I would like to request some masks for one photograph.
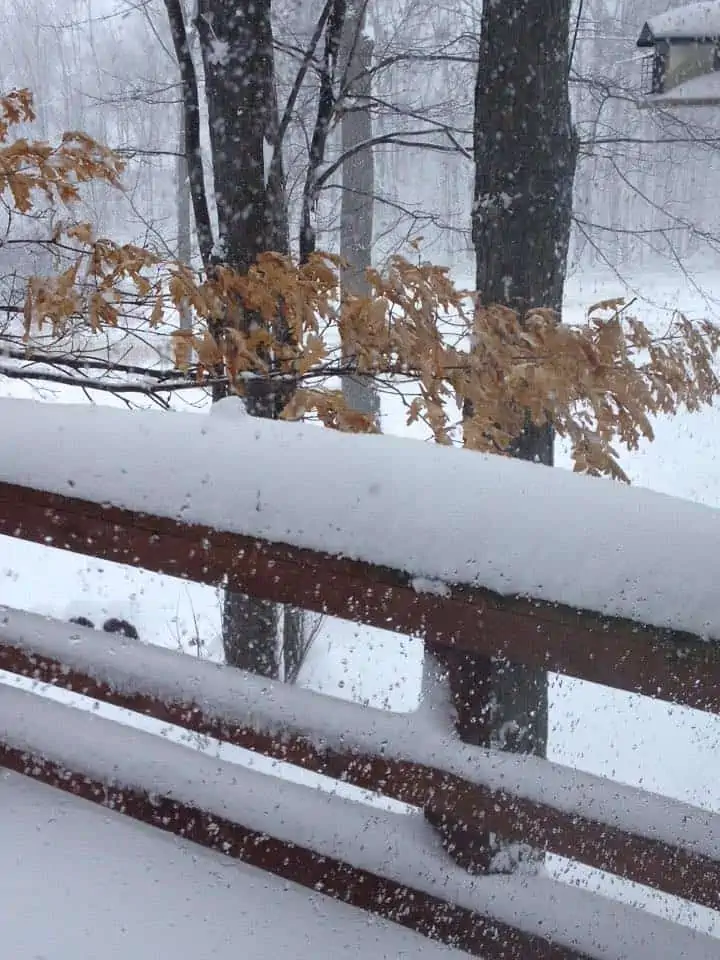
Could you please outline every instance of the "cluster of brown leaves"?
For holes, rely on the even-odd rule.
[[[158,293],[159,274],[163,261],[150,251],[132,244],[118,245],[108,239],[95,239],[90,223],[59,224],[53,232],[52,238],[70,264],[65,270],[52,277],[32,277],[27,286],[24,311],[26,337],[30,336],[33,325],[40,330],[48,323],[54,337],[62,337],[79,317],[95,333],[104,326],[118,326],[121,304],[130,297],[134,301],[153,302],[149,322],[156,326],[163,318],[165,311],[162,298]]]
[[[720,344],[720,327],[705,321],[694,323],[678,312],[661,336],[654,336],[644,323],[625,314],[623,300],[601,302],[590,308],[584,325],[559,324],[553,312],[536,310],[522,321],[512,311],[498,306],[477,310],[474,326],[477,347],[457,388],[472,400],[477,414],[465,428],[465,441],[475,448],[488,449],[490,444],[502,450],[521,430],[527,410],[535,423],[552,422],[559,436],[569,438],[575,470],[597,475],[606,474],[627,482],[627,477],[619,464],[616,443],[635,450],[642,438],[653,440],[652,416],[674,414],[683,408],[692,411],[711,403],[720,390],[720,384],[712,366]]]
[[[117,186],[124,164],[109,150],[82,132],[66,132],[59,145],[53,146],[44,142],[18,138],[8,143],[8,135],[11,126],[34,121],[33,98],[28,90],[20,89],[0,98],[0,191],[3,196],[9,192],[15,209],[21,213],[29,213],[32,209],[37,195],[41,194],[51,203],[59,202],[67,204],[79,199],[79,184],[103,180]]]
[[[251,377],[282,381],[288,399],[282,416],[292,420],[315,414],[327,426],[342,430],[374,431],[377,424],[346,407],[341,391],[330,387],[343,374],[365,375],[390,388],[402,383],[410,422],[424,420],[439,443],[451,443],[461,432],[466,446],[501,453],[520,432],[528,415],[538,424],[551,421],[559,435],[570,440],[576,470],[625,479],[614,444],[636,449],[641,438],[653,439],[650,417],[711,403],[720,390],[712,362],[720,344],[720,329],[709,323],[693,323],[678,314],[663,336],[654,336],[643,323],[626,315],[621,300],[595,304],[583,325],[559,324],[552,311],[538,309],[522,317],[506,307],[479,305],[470,293],[455,288],[446,269],[394,258],[385,272],[367,271],[368,296],[339,295],[339,258],[319,253],[303,265],[276,254],[265,254],[244,276],[221,264],[207,277],[140,247],[95,238],[88,224],[61,226],[52,239],[72,256],[69,268],[53,278],[34,278],[28,286],[25,310],[26,334],[49,323],[56,334],[79,319],[93,330],[118,324],[118,302],[131,296],[145,307],[149,326],[172,325],[180,309],[195,318],[192,331],[173,330],[176,367],[194,371],[199,381],[222,373],[240,394]],[[21,210],[37,190],[64,203],[77,198],[77,184],[98,177],[114,184],[122,166],[109,152],[81,134],[70,134],[55,148],[22,140],[0,150],[0,177]],[[0,140],[6,140],[9,125],[33,118],[30,96],[23,90],[0,101]],[[469,401],[475,414],[462,422],[464,400]]]
[[[396,256],[385,273],[368,270],[369,295],[340,298],[337,259],[320,254],[303,267],[277,255],[267,255],[245,277],[228,279],[230,298],[264,321],[251,329],[235,317],[226,351],[207,334],[194,344],[200,356],[209,343],[213,361],[228,362],[233,376],[249,372],[270,375],[271,369],[257,357],[274,356],[276,374],[294,377],[299,384],[283,414],[290,419],[316,413],[327,426],[353,430],[375,430],[373,422],[345,408],[341,393],[303,386],[303,381],[321,374],[324,380],[346,369],[336,356],[354,356],[353,371],[385,383],[409,380],[416,395],[408,404],[408,423],[421,419],[429,426],[437,443],[451,443],[466,399],[475,413],[461,424],[464,443],[474,449],[503,452],[522,430],[528,414],[538,425],[550,420],[559,436],[569,439],[576,470],[628,480],[619,463],[615,443],[635,450],[642,438],[653,439],[651,417],[710,404],[720,389],[712,364],[720,345],[720,328],[708,322],[693,323],[678,313],[661,336],[654,336],[642,322],[625,314],[622,300],[594,304],[583,325],[560,324],[552,310],[536,310],[523,317],[503,306],[480,306],[468,292],[455,288],[445,268],[416,265]],[[292,335],[289,342],[280,342],[280,303]]]

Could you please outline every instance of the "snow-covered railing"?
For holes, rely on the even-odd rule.
[[[521,462],[388,437],[349,436],[307,425],[281,423],[237,416],[231,399],[224,415],[167,414],[0,400],[0,533],[211,584],[224,582],[253,595],[425,638],[430,645],[520,663],[710,711],[720,711],[720,643],[720,608],[715,574],[720,533],[720,511],[646,491]]]
[[[717,960],[717,941],[605,898],[537,876],[470,876],[445,855],[433,832],[420,817],[379,811],[339,796],[229,764],[136,729],[10,688],[0,694],[0,764],[50,785],[185,838],[319,892],[381,916],[486,960],[572,960],[581,958],[651,960]]]
[[[431,650],[478,670],[497,657],[720,713],[720,602],[714,575],[720,513],[689,503],[545,468],[387,438],[348,437],[307,426],[269,423],[222,415],[143,414],[0,401],[0,533],[212,584],[424,638]],[[671,943],[676,956],[716,956],[717,944],[633,913],[621,922],[644,932],[646,948],[598,947],[593,912],[610,910],[603,898],[579,894],[577,922],[563,921],[555,910],[546,923],[507,878],[468,879],[459,865],[473,872],[488,870],[487,834],[547,850],[715,909],[720,906],[720,816],[540,760],[469,747],[450,728],[446,706],[403,717],[349,704],[143,645],[6,611],[0,624],[0,667],[206,734],[409,803],[438,831],[467,884],[490,884],[473,908],[456,892],[437,894],[450,862],[436,860],[432,891],[411,873],[387,877],[379,860],[371,881],[363,857],[339,858],[324,889],[372,910],[376,894],[384,903],[377,910],[485,957],[658,956]],[[264,860],[256,860],[258,819],[219,818],[220,806],[199,807],[117,760],[114,774],[60,748],[49,728],[36,724],[34,741],[11,711],[3,714],[2,763],[207,843],[298,881],[318,884],[331,841],[311,842],[301,824],[292,838],[273,823]],[[534,893],[540,904],[568,897],[541,884]],[[501,892],[505,882],[520,906],[516,912]],[[517,945],[502,953],[499,942]]]
[[[0,668],[244,747],[360,787],[369,788],[424,810],[425,818],[378,813],[351,801],[221,762],[152,735],[7,687],[0,692],[0,764],[379,914],[484,958],[585,957],[715,957],[718,942],[590,894],[539,877],[472,876],[445,855],[430,826],[446,820],[465,825],[463,845],[472,858],[475,827],[559,853],[717,909],[720,902],[720,816],[535,758],[524,758],[464,745],[447,726],[443,705],[406,716],[370,709],[119,637],[3,608],[0,612]]]

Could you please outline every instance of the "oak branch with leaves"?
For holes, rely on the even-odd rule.
[[[408,422],[425,421],[437,442],[503,453],[529,416],[539,424],[551,421],[559,437],[569,438],[575,470],[628,480],[618,461],[617,447],[636,448],[641,438],[653,439],[651,417],[710,404],[720,388],[712,363],[720,345],[720,328],[708,321],[692,322],[678,313],[662,336],[655,336],[617,300],[592,306],[582,325],[560,324],[553,311],[537,309],[522,317],[508,308],[480,303],[471,292],[455,288],[446,269],[394,257],[386,271],[369,270],[367,296],[340,295],[340,258],[317,252],[303,265],[278,254],[266,254],[244,275],[221,263],[205,274],[150,249],[96,237],[92,225],[72,218],[83,184],[98,179],[119,188],[123,165],[113,153],[82,133],[67,133],[56,147],[19,137],[10,142],[10,129],[34,120],[30,92],[20,89],[0,99],[0,184],[5,205],[26,214],[39,200],[65,210],[68,218],[57,224],[45,241],[61,253],[66,265],[54,275],[27,277],[18,319],[9,312],[0,375],[47,380],[127,395],[134,392],[157,396],[225,381],[240,395],[259,382],[283,397],[282,418],[315,417],[334,429],[371,432],[378,428],[372,419],[347,408],[340,390],[332,387],[343,374],[359,373],[404,397]],[[146,331],[161,331],[172,344],[172,362],[145,366],[99,359],[83,352],[94,335],[126,325],[129,316]],[[192,329],[179,329],[179,311],[192,315]],[[461,420],[464,399],[471,401],[472,419]],[[22,324],[19,338],[11,321]]]

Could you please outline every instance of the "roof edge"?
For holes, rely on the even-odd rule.
[[[647,21],[646,22],[637,41],[637,47],[651,47],[655,45],[656,38],[653,33]]]

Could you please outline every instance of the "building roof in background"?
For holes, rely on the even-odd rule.
[[[639,47],[653,46],[656,41],[661,39],[678,40],[720,39],[720,0],[703,0],[703,1],[673,8],[648,20],[645,24],[637,43]]]

